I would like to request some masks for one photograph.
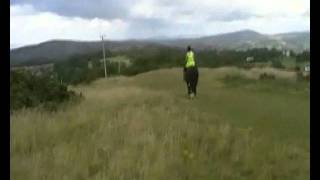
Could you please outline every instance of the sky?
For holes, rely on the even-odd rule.
[[[156,37],[195,37],[219,34],[247,29],[253,30],[265,34],[272,34],[297,31],[310,31],[310,0],[204,0],[200,1],[194,0],[10,0],[10,48],[14,48],[31,44],[35,44],[54,39],[91,40],[99,40],[101,34],[105,35],[106,39],[116,40],[149,38]]]

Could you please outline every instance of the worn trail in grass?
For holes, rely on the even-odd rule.
[[[78,86],[73,89],[83,92],[85,98],[82,102],[55,113],[49,113],[36,110],[26,110],[15,113],[11,118],[11,178],[16,179],[309,179],[309,99],[308,84],[301,82],[294,82],[294,74],[287,72],[275,72],[271,68],[263,70],[275,73],[279,79],[272,81],[262,81],[256,80],[261,70],[244,71],[234,68],[221,68],[219,69],[200,69],[199,94],[197,99],[191,101],[186,98],[186,91],[180,69],[169,69],[150,72],[129,78],[121,77],[99,80],[88,86]],[[226,75],[246,77],[224,79]]]

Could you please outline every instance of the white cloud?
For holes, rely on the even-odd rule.
[[[155,1],[145,0],[143,1],[141,1],[132,6],[132,7],[129,11],[131,16],[135,18],[150,18],[155,16],[156,5],[155,7],[154,2]]]
[[[20,5],[16,5],[10,6],[10,14],[11,18],[13,16],[19,16],[28,15],[35,14],[36,12],[32,5],[27,4],[24,4]]]
[[[36,12],[29,6],[11,6],[10,23],[10,44],[22,46],[22,45],[31,44],[37,43],[53,39],[64,39],[87,40],[95,40],[99,39],[100,34],[105,34],[108,38],[117,39],[121,39],[126,37],[125,34],[127,27],[127,23],[119,19],[111,20],[109,21],[97,18],[91,19],[85,19],[78,17],[68,17],[60,16],[56,14],[47,12]]]
[[[245,29],[251,29],[263,33],[274,33],[294,31],[310,30],[310,4],[309,0],[204,0],[200,1],[192,0],[163,0],[159,1],[155,0],[130,0],[130,6],[124,6],[123,14],[128,14],[120,19],[113,18],[108,20],[97,17],[91,19],[82,17],[62,16],[58,14],[49,12],[40,12],[31,5],[25,4],[10,5],[10,44],[21,45],[36,43],[52,39],[97,40],[102,31],[109,39],[117,39],[159,36],[179,36],[195,34],[209,35],[234,31]],[[100,7],[105,11],[109,11],[108,7]],[[76,8],[82,8],[75,6],[74,12],[78,12]],[[51,7],[56,7],[51,3]],[[86,3],[92,3],[90,0]],[[121,1],[125,4],[125,0]]]
[[[308,0],[231,0],[203,0],[199,1],[191,0],[178,0],[171,2],[167,0],[162,1],[150,0],[142,0],[137,2],[129,9],[131,17],[138,18],[151,18],[160,19],[178,24],[180,23],[185,24],[208,23],[208,21],[237,21],[253,19],[259,17],[263,20],[272,18],[273,19],[286,17],[289,19],[299,18],[310,9],[310,4]]]
[[[205,34],[212,34],[212,30],[211,32],[210,29],[215,29],[215,33],[219,33],[230,32],[245,29],[251,29],[260,32],[260,33],[271,34],[286,32],[297,31],[305,31],[309,30],[310,26],[310,21],[307,21],[305,18],[301,17],[292,18],[282,17],[274,18],[276,17],[263,18],[255,17],[257,18],[252,18],[247,20],[241,21],[234,21],[226,23],[220,22],[213,22],[208,24],[206,29],[208,29]]]

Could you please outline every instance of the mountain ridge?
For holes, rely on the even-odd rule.
[[[289,49],[297,52],[310,49],[310,32],[307,31],[282,33],[270,35],[266,34],[262,34],[253,30],[245,29],[246,30],[225,33],[221,34],[200,37],[171,39],[170,38],[160,39],[155,38],[153,39],[138,39],[116,40],[105,40],[105,48],[112,51],[117,50],[126,50],[134,47],[147,48],[150,46],[159,47],[164,46],[180,48],[184,48],[188,45],[192,46],[196,49],[213,49],[244,50],[254,48],[278,48]],[[10,64],[15,65],[37,59],[39,61],[56,61],[63,60],[71,56],[92,53],[101,51],[102,47],[101,41],[70,40],[54,39],[53,40],[42,42],[41,43],[17,48],[10,50]]]

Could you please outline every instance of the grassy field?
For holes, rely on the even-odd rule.
[[[280,59],[281,62],[283,66],[287,69],[293,70],[297,67],[299,67],[301,71],[303,71],[305,66],[306,65],[311,63],[307,62],[296,62],[295,58],[291,57],[288,57]]]
[[[305,82],[296,82],[294,73],[275,70],[271,68],[244,70],[231,68],[200,69],[200,75],[197,98],[193,100],[187,99],[185,85],[182,78],[182,69],[164,69],[141,74],[130,78],[124,77],[97,80],[92,85],[72,87],[77,91],[81,91],[86,98],[80,103],[54,113],[45,112],[35,109],[16,112],[11,117],[11,179],[75,179],[79,180],[98,179],[132,180],[137,179],[198,180],[205,179],[267,180],[271,179],[292,180],[298,179],[305,180],[310,178],[309,129],[310,105],[309,84]],[[277,80],[258,80],[259,74],[263,72],[275,73]]]
[[[296,62],[295,58],[291,57],[288,57],[280,59],[281,62],[284,67],[288,69],[294,69],[298,64]]]

